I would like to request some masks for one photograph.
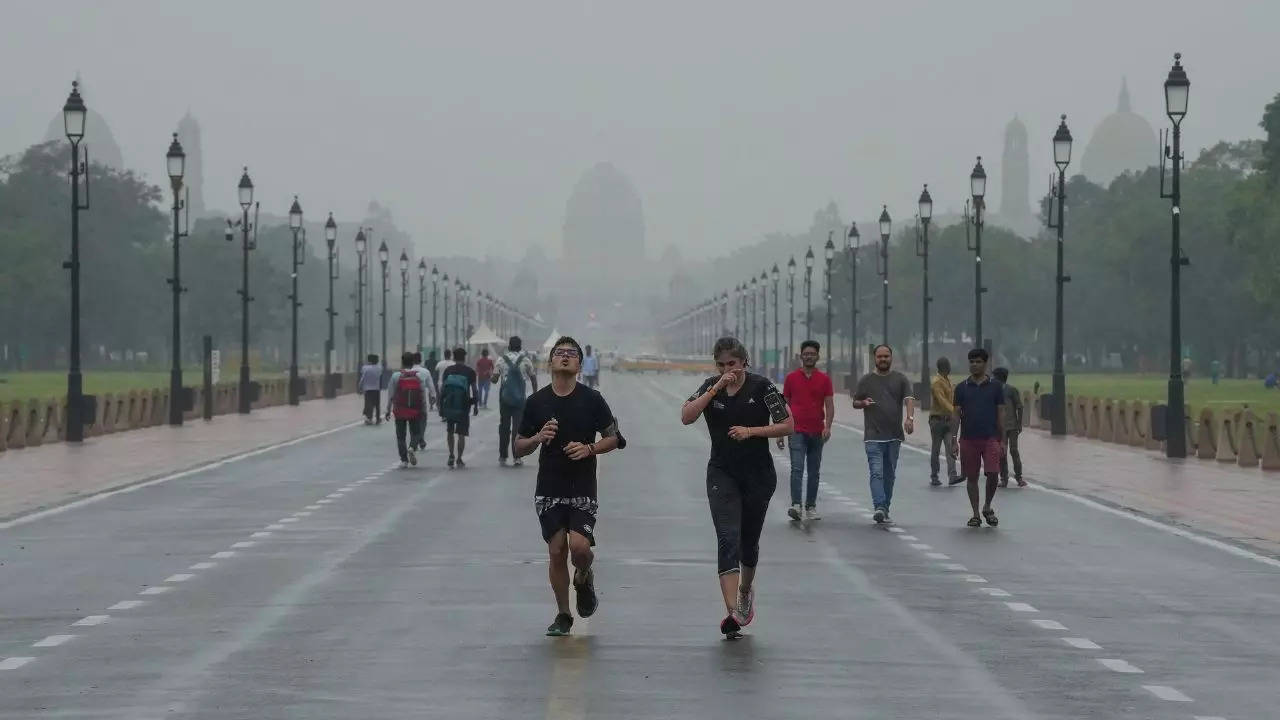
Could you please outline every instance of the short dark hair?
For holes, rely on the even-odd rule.
[[[508,349],[512,351],[517,351],[517,352],[522,350],[522,339],[518,336],[511,336],[508,342]]]
[[[808,348],[812,347],[815,351],[820,351],[820,344],[818,341],[810,339],[811,340],[806,340],[801,343],[800,348],[801,352]]]
[[[415,353],[411,352],[404,352],[401,357],[402,367],[409,368],[413,366],[415,361]]]
[[[940,372],[949,373],[951,370],[951,364],[948,358],[944,356],[945,357],[939,357],[936,363],[936,367]]]
[[[482,347],[480,354],[484,357],[488,357],[489,353],[489,351],[488,347],[484,347],[483,349]]]
[[[453,350],[452,359],[456,362],[463,362],[467,356],[467,352],[465,348],[461,347],[458,347]]]
[[[442,357],[445,361],[451,359],[451,350],[446,348],[442,351]]]
[[[730,336],[726,336],[718,339],[714,345],[712,353],[713,360],[718,358],[722,354],[726,352],[742,361],[744,366],[748,364],[749,360],[746,348],[737,338]]]
[[[369,353],[366,359],[368,363],[373,364],[378,362],[379,358],[378,354]]]
[[[413,354],[413,359],[415,363],[421,363],[423,358],[421,351],[415,351]]]
[[[582,347],[575,339],[569,336],[562,336],[557,339],[549,351],[548,356],[549,360],[552,356],[556,348],[562,345],[572,345],[577,351],[580,359],[584,356]]]
[[[886,348],[892,356],[894,352],[893,349],[890,345],[883,343],[873,346],[872,353],[873,357],[880,348]]]
[[[985,362],[989,360],[990,356],[988,352],[985,348],[974,348],[969,351],[967,356],[969,360],[980,359]]]
[[[993,375],[1002,383],[1007,381],[1009,373],[1008,369],[1004,367],[998,367],[993,371]]]

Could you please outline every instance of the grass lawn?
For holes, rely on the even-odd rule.
[[[1207,406],[1217,411],[1246,406],[1262,416],[1271,411],[1280,412],[1280,390],[1267,390],[1260,379],[1220,379],[1218,385],[1213,385],[1208,377],[1196,376],[1185,385],[1186,403],[1196,412]],[[1164,374],[1067,374],[1067,394],[1106,397],[1121,400],[1166,401],[1168,376]],[[1048,394],[1052,387],[1051,375],[1012,375],[1010,380],[1018,389],[1030,391],[1038,380],[1041,385],[1041,393]]]
[[[31,371],[33,372],[0,373],[0,402],[13,400],[40,399],[65,396],[67,377],[65,371]],[[169,373],[165,371],[98,371],[90,370],[83,373],[84,393],[92,395],[169,387]],[[184,385],[194,386],[202,382],[202,371],[199,367],[184,370]],[[221,380],[223,383],[236,381],[235,371],[229,377],[224,368]],[[255,380],[279,377],[278,373],[255,376]]]

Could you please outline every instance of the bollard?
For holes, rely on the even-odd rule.
[[[1114,442],[1115,432],[1114,401],[1110,398],[1104,398],[1100,400],[1100,415],[1101,421],[1098,434],[1098,439],[1103,442]]]
[[[56,398],[50,398],[43,403],[44,409],[44,423],[42,431],[42,444],[47,444],[57,442],[63,439],[59,432],[60,428],[59,408],[61,404]]]
[[[1102,417],[1101,410],[1102,406],[1100,400],[1095,397],[1087,398],[1088,406],[1087,437],[1090,439],[1098,439],[1101,434]]]
[[[1262,470],[1280,470],[1280,431],[1278,427],[1279,421],[1276,412],[1269,412],[1267,418],[1267,425],[1264,432],[1261,463]]]
[[[1204,408],[1201,412],[1196,435],[1196,457],[1202,459],[1214,459],[1217,455],[1217,446],[1218,438],[1216,418],[1211,408]]]
[[[1260,457],[1256,435],[1257,418],[1252,411],[1246,409],[1242,415],[1239,431],[1239,451],[1237,463],[1242,467],[1257,468]]]
[[[10,403],[0,401],[0,452],[6,451],[8,447],[9,427],[10,420],[9,415]]]
[[[8,406],[6,412],[9,417],[7,444],[9,448],[20,449],[26,447],[25,404],[18,400],[14,400]]]
[[[43,420],[41,416],[42,405],[35,398],[27,401],[24,412],[25,421],[24,425],[25,443],[27,447],[33,447],[41,445],[43,440]]]
[[[1038,405],[1033,404],[1034,399],[1030,391],[1022,391],[1023,407],[1026,408],[1038,408]],[[1031,413],[1024,410],[1022,421],[1022,427],[1029,428],[1032,426]]]
[[[1135,399],[1129,409],[1129,446],[1134,447],[1144,447],[1150,430],[1146,426],[1149,416],[1145,402]]]
[[[1112,441],[1118,444],[1128,445],[1130,441],[1130,432],[1129,423],[1130,419],[1128,401],[1121,399],[1114,407],[1114,416],[1115,420],[1114,431]]]
[[[122,429],[129,430],[138,428],[142,426],[142,420],[140,396],[137,390],[129,390],[125,402],[127,420]]]
[[[1239,421],[1239,414],[1224,413],[1219,429],[1216,458],[1219,462],[1236,462],[1238,457],[1236,429]]]
[[[1076,421],[1075,428],[1075,434],[1080,437],[1088,437],[1089,418],[1088,413],[1088,398],[1078,395],[1073,406]]]

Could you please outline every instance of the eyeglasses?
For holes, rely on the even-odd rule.
[[[580,357],[580,353],[576,349],[564,348],[562,349],[556,349],[552,352],[553,357],[568,358],[576,358]]]

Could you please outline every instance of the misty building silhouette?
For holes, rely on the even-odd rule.
[[[85,83],[77,76],[80,91],[87,107],[83,144],[89,148],[91,163],[106,166],[122,172],[126,169],[120,148],[105,118],[94,109],[93,98],[86,90]],[[64,117],[60,106],[49,122],[42,143],[58,140],[67,141]]]
[[[1028,144],[1028,132],[1024,123],[1016,116],[1006,125],[1001,167],[1001,201],[999,214],[1004,223],[1011,228],[1021,232],[1028,232],[1035,224],[1031,211],[1029,195],[1030,191],[1030,166]]]
[[[618,275],[638,267],[645,259],[645,223],[641,198],[630,180],[610,162],[599,162],[585,173],[576,185],[567,203],[563,227],[563,248],[565,260],[574,267],[591,269],[594,274]]]
[[[194,220],[203,217],[206,211],[203,195],[203,170],[201,132],[199,124],[188,109],[186,114],[180,121],[177,128],[178,137],[186,156],[185,166],[184,185],[188,189],[187,208],[189,217]]]
[[[1132,111],[1130,97],[1126,81],[1122,79],[1116,112],[1104,118],[1094,131],[1085,149],[1081,163],[1081,173],[1092,182],[1106,187],[1118,176],[1127,171],[1141,171],[1155,164],[1158,159],[1158,143],[1156,133],[1149,122]]]

